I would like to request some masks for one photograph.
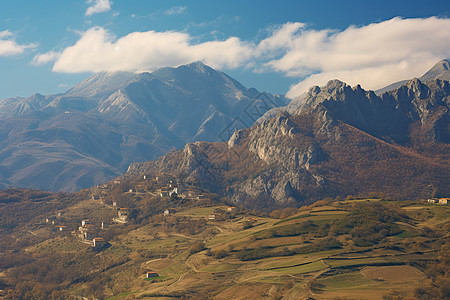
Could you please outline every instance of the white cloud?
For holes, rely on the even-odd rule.
[[[175,6],[165,11],[165,14],[170,15],[177,15],[181,14],[185,12],[187,8],[186,6]]]
[[[11,56],[18,55],[24,53],[26,49],[32,49],[37,47],[37,44],[32,43],[30,44],[18,44],[14,39],[14,34],[13,34],[8,30],[4,30],[6,31],[0,31],[0,56]]]
[[[272,28],[271,36],[261,41],[258,46],[258,50],[260,51],[260,54],[264,54],[271,53],[278,50],[285,49],[289,49],[293,47],[293,43],[295,35],[298,31],[306,26],[306,24],[297,22],[293,23],[289,22],[279,26]]]
[[[422,75],[441,59],[441,57],[430,57],[432,58],[407,61],[401,61],[398,63],[388,64],[372,67],[353,69],[355,70],[343,70],[323,72],[311,75],[302,81],[290,87],[286,97],[293,98],[300,95],[305,92],[311,87],[315,85],[321,86],[326,84],[330,79],[338,79],[354,86],[360,83],[365,89],[376,90],[395,82],[406,79],[410,79],[414,77],[419,77]]]
[[[5,31],[1,31],[0,34],[0,39],[4,39],[10,37],[14,36],[13,35],[9,30],[3,30]]]
[[[58,53],[51,52],[37,55],[33,61],[38,64],[55,60],[53,71],[70,73],[125,70],[130,71],[153,70],[159,67],[176,66],[195,61],[201,61],[216,68],[233,68],[242,67],[255,72],[271,72],[276,71],[286,76],[298,78],[299,83],[291,87],[287,95],[292,98],[309,89],[313,85],[324,85],[328,80],[337,78],[352,85],[360,84],[367,89],[377,89],[396,81],[420,76],[439,60],[450,57],[450,19],[433,17],[424,19],[407,19],[397,18],[364,26],[351,26],[344,30],[329,29],[321,30],[310,29],[305,23],[288,23],[271,28],[267,37],[258,42],[248,42],[232,36],[221,40],[215,39],[204,42],[194,42],[198,39],[185,32],[168,31],[164,32],[149,31],[145,32],[134,32],[121,37],[116,37],[102,27],[95,27],[81,33],[78,42]],[[2,35],[8,37],[11,35],[7,32]]]
[[[86,3],[90,4],[93,3],[93,5],[89,7],[88,8],[86,12],[86,16],[91,16],[94,14],[104,12],[111,10],[111,6],[113,3],[109,0],[88,0]]]
[[[117,39],[105,29],[100,27],[94,27],[83,33],[80,39],[72,46],[67,48],[60,54],[53,67],[53,71],[70,73],[83,72],[113,71],[126,70],[130,71],[149,70],[167,66],[175,66],[199,60],[217,68],[225,67],[234,68],[239,66],[250,59],[252,55],[252,47],[234,36],[222,41],[212,41],[194,44],[189,34],[171,31],[163,32],[148,31],[144,32],[134,32]]]
[[[300,94],[307,90],[311,85],[321,85],[334,78],[342,80],[352,85],[359,83],[367,89],[376,89],[396,81],[422,75],[425,71],[440,59],[450,57],[450,19],[441,19],[433,17],[425,19],[406,19],[396,18],[386,21],[359,27],[351,26],[344,31],[330,30],[312,30],[299,23],[287,23],[270,37],[260,43],[267,48],[279,49],[285,47],[285,53],[278,58],[270,60],[265,66],[289,76],[308,78],[289,89],[288,96],[292,97]]]
[[[40,54],[35,55],[31,63],[34,65],[42,65],[55,61],[59,58],[60,55],[61,54],[53,50],[46,53]]]

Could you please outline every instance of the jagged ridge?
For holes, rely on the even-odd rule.
[[[396,90],[379,96],[358,86],[353,88],[338,80],[330,81],[325,87],[313,87],[307,94],[305,104],[293,115],[285,113],[249,128],[235,132],[227,144],[196,143],[187,145],[184,150],[163,158],[151,165],[132,165],[129,170],[130,175],[153,170],[157,172],[169,172],[189,181],[200,185],[236,202],[252,206],[271,205],[299,205],[323,197],[378,192],[401,199],[427,197],[434,193],[450,194],[447,179],[450,175],[450,163],[448,137],[450,86],[448,81],[436,80],[425,83],[416,78]]]

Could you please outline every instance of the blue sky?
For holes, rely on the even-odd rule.
[[[34,93],[49,94],[63,92],[94,72],[124,70],[137,72],[154,70],[159,67],[178,65],[200,60],[231,75],[248,87],[296,96],[314,84],[324,84],[328,79],[338,78],[353,85],[359,83],[365,88],[376,89],[391,82],[420,75],[440,59],[450,57],[450,1],[401,1],[337,1],[211,1],[91,0],[35,0],[0,1],[0,98],[16,96],[28,96]]]

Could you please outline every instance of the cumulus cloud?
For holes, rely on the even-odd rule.
[[[181,14],[185,12],[187,8],[186,6],[175,6],[165,11],[166,16],[167,15],[177,15]]]
[[[294,46],[295,35],[300,29],[305,28],[306,24],[297,22],[293,23],[289,22],[279,26],[274,27],[271,29],[271,33],[269,37],[261,41],[258,46],[259,55],[264,54],[270,54],[279,50],[284,50],[293,48]]]
[[[37,47],[37,45],[33,43],[29,44],[18,44],[14,39],[14,34],[9,31],[10,30],[6,30],[4,31],[0,31],[0,56],[11,56],[18,55],[24,53],[26,49],[32,49]]]
[[[46,53],[39,54],[35,55],[31,63],[37,66],[46,64],[53,61],[57,60],[60,55],[61,54],[53,50]]]
[[[394,18],[390,20],[359,27],[351,26],[342,31],[329,29],[325,30],[313,30],[306,28],[304,24],[298,23],[286,24],[273,35],[260,43],[267,48],[286,48],[285,53],[280,57],[266,62],[265,66],[289,76],[302,78],[306,76],[305,80],[291,87],[287,95],[293,97],[305,92],[311,85],[318,85],[325,84],[328,80],[336,78],[353,85],[359,83],[367,89],[376,89],[396,81],[422,75],[429,68],[440,59],[450,57],[450,19],[443,19],[432,17],[425,19],[410,19]]]
[[[233,36],[224,39],[199,42],[187,33],[174,31],[159,32],[153,31],[131,33],[118,38],[102,27],[94,27],[81,34],[79,40],[73,45],[58,53],[51,52],[37,55],[33,61],[37,64],[54,61],[53,71],[70,73],[81,72],[114,71],[122,70],[127,71],[153,70],[159,67],[176,66],[199,60],[216,68],[236,68],[241,67],[258,72],[278,72],[283,75],[298,78],[299,83],[291,87],[286,96],[294,97],[306,91],[313,85],[322,85],[332,79],[339,79],[353,85],[360,84],[367,89],[377,89],[396,81],[420,76],[439,60],[450,57],[450,19],[433,17],[424,19],[406,19],[398,18],[362,26],[351,26],[344,30],[329,29],[319,30],[311,29],[307,24],[296,22],[288,23],[270,28],[267,37],[257,42],[245,41]],[[3,36],[10,37],[7,31]]]
[[[145,32],[134,32],[118,39],[102,27],[95,27],[84,32],[79,40],[73,45],[63,50],[60,54],[53,67],[53,71],[70,73],[126,70],[130,71],[149,70],[167,66],[175,66],[199,60],[217,68],[225,67],[234,68],[249,60],[252,55],[252,47],[234,36],[222,41],[211,41],[200,43],[192,43],[192,38],[186,33],[172,31],[162,32],[149,31]]]
[[[86,12],[86,16],[91,16],[94,14],[104,12],[111,10],[111,8],[112,2],[109,0],[89,0],[85,3],[92,4],[87,10]]]

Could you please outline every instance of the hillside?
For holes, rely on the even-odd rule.
[[[267,208],[303,205],[327,196],[366,195],[371,192],[378,192],[395,199],[418,199],[435,195],[447,196],[450,192],[448,181],[450,177],[449,106],[450,85],[448,81],[435,80],[424,83],[416,78],[397,89],[379,96],[358,86],[353,88],[342,82],[335,80],[322,87],[312,87],[305,97],[305,103],[292,114],[284,113],[247,129],[236,131],[227,143],[210,143],[200,142],[189,144],[182,150],[171,153],[154,162],[131,165],[128,172],[130,176],[140,176],[144,174],[170,173],[185,181],[216,193],[228,201],[250,207],[263,207]]]
[[[99,184],[122,174],[132,162],[142,162],[155,159],[171,150],[184,147],[185,143],[199,141],[226,141],[234,130],[248,127],[267,110],[280,105],[285,105],[287,100],[283,97],[260,92],[252,88],[246,88],[229,76],[198,62],[176,68],[163,68],[150,73],[137,74],[124,72],[94,74],[63,94],[45,96],[36,94],[26,98],[9,98],[0,101],[0,187],[30,187],[56,191],[73,191]]]
[[[449,222],[449,206],[412,201],[390,201],[376,197],[369,198],[325,199],[307,207],[274,211],[269,215],[256,214],[243,208],[230,207],[216,202],[207,195],[203,200],[160,197],[149,192],[158,187],[158,180],[147,181],[146,192],[119,193],[122,184],[103,190],[104,200],[93,200],[90,193],[67,194],[63,197],[53,194],[42,195],[32,191],[10,190],[3,193],[2,199],[16,197],[16,203],[3,204],[0,209],[17,205],[37,203],[44,197],[67,198],[51,211],[41,211],[20,219],[15,225],[1,228],[0,243],[0,293],[6,299],[25,299],[50,297],[57,299],[94,296],[98,299],[295,299],[303,298],[316,299],[352,298],[365,299],[395,299],[415,296],[421,299],[448,298],[448,272]],[[105,226],[97,232],[109,242],[105,248],[96,251],[78,235],[82,219],[99,228],[101,221]],[[132,211],[127,223],[113,223],[112,218],[117,211],[108,199],[115,199]],[[146,272],[158,273],[152,278],[146,278]],[[7,216],[12,210],[2,211],[2,216]],[[63,223],[64,231],[58,231]]]

